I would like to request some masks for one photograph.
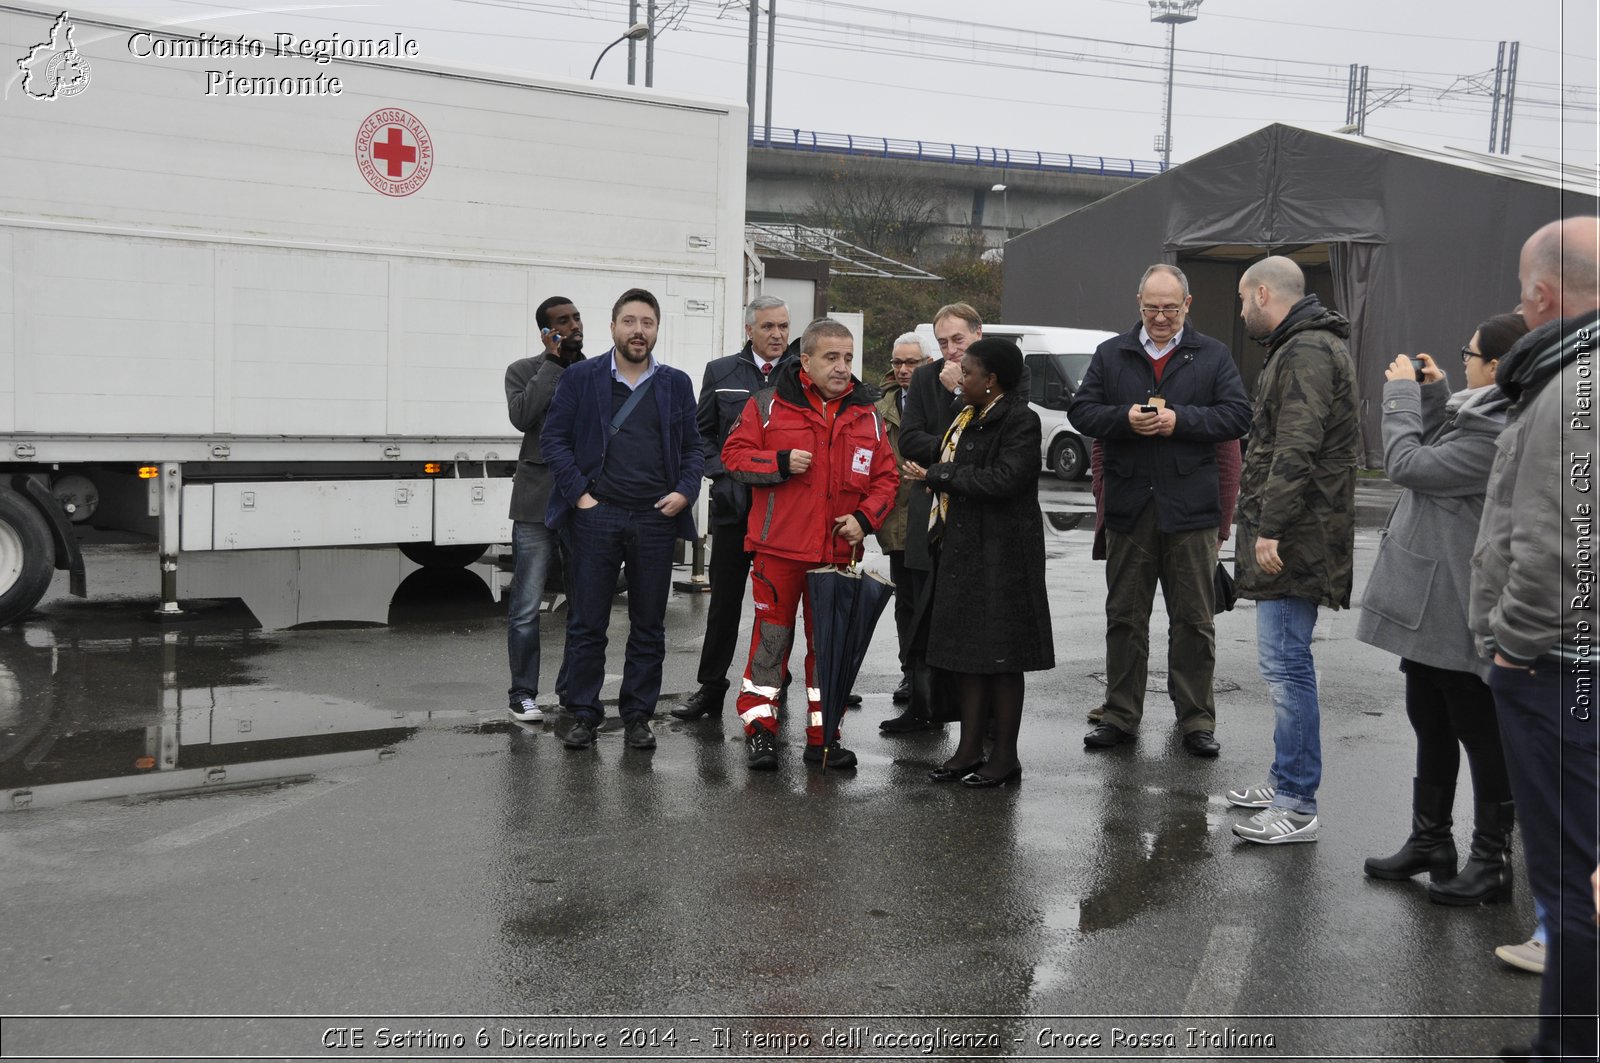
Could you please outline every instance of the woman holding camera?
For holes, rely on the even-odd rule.
[[[1510,854],[1513,806],[1491,691],[1484,681],[1488,662],[1479,656],[1467,626],[1469,570],[1490,470],[1510,402],[1494,385],[1497,361],[1528,329],[1520,315],[1508,314],[1485,320],[1462,350],[1468,388],[1451,395],[1445,376],[1429,355],[1397,357],[1387,371],[1382,403],[1384,466],[1390,481],[1405,489],[1392,510],[1366,590],[1356,637],[1401,656],[1407,715],[1418,740],[1410,835],[1396,854],[1364,861],[1367,875],[1393,881],[1430,871],[1429,898],[1440,904],[1467,905],[1508,900],[1512,884]],[[1459,875],[1451,820],[1461,747],[1465,747],[1473,786],[1475,825],[1470,855]]]
[[[960,714],[960,738],[955,754],[928,774],[936,781],[956,781],[973,788],[1005,786],[1022,778],[1017,746],[1024,693],[1024,672],[1054,667],[1053,642],[1045,580],[1044,535],[1038,500],[1042,425],[1023,394],[1016,394],[1025,362],[1016,344],[999,338],[979,340],[968,347],[961,361],[961,390],[966,404],[946,433],[938,462],[925,470],[909,467],[933,493],[929,539],[938,551],[926,658],[929,664],[949,672]],[[986,762],[983,753],[985,722],[994,719],[993,746]]]

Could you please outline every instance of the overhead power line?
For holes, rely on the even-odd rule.
[[[786,45],[888,57],[1109,80],[1129,84],[1157,85],[1164,74],[1164,50],[1158,46],[1001,25],[976,23],[916,12],[890,11],[840,0],[830,0],[825,9],[855,11],[889,20],[889,24],[872,24],[784,9]],[[1179,49],[1184,88],[1259,95],[1264,85],[1274,97],[1309,102],[1342,103],[1346,88],[1346,71],[1309,60],[1272,59]],[[1379,68],[1372,72],[1371,91],[1395,96],[1398,107],[1422,106],[1444,97],[1480,95],[1471,86],[1472,74],[1402,71]],[[1560,109],[1571,114],[1596,112],[1594,90],[1527,81],[1522,83],[1518,106]],[[684,17],[688,31],[742,39],[743,30],[701,9]],[[551,0],[457,0],[550,14],[574,15],[571,8]],[[1047,45],[1043,41],[1114,47],[1122,54],[1112,55]],[[627,0],[593,0],[590,5],[622,12]],[[912,24],[957,27],[960,33],[933,32],[912,28]],[[1539,90],[1560,90],[1566,98],[1554,99],[1537,95]],[[997,34],[1015,34],[1016,42],[988,39]],[[1470,107],[1456,113],[1474,113]]]

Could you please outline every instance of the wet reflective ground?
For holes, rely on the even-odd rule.
[[[1085,491],[1050,484],[1045,496],[1058,668],[1029,678],[1021,788],[981,793],[929,783],[923,774],[953,749],[954,730],[891,740],[878,734],[897,672],[891,625],[883,622],[858,687],[867,703],[847,719],[844,740],[862,756],[859,771],[822,775],[800,763],[801,720],[787,719],[781,770],[751,775],[734,717],[685,725],[660,716],[656,753],[626,750],[613,722],[592,752],[565,752],[546,725],[517,725],[504,716],[504,614],[481,579],[428,575],[397,590],[386,626],[331,626],[264,633],[237,602],[202,602],[193,620],[163,629],[143,617],[154,600],[154,561],[139,547],[98,548],[88,559],[93,600],[50,597],[36,618],[0,634],[0,909],[0,1012],[12,1015],[652,1015],[700,1029],[702,1057],[771,1056],[759,1041],[712,1052],[709,1015],[731,1030],[812,1039],[798,1054],[941,1056],[932,1050],[856,1045],[823,1053],[822,1033],[853,1024],[814,1016],[937,1016],[853,1021],[860,1029],[991,1033],[1002,1041],[989,1055],[1374,1056],[1489,1054],[1532,1029],[1538,981],[1499,966],[1492,948],[1528,937],[1532,907],[1521,882],[1513,905],[1460,911],[1429,904],[1422,883],[1375,883],[1360,875],[1362,857],[1393,851],[1407,827],[1412,751],[1394,659],[1353,641],[1354,613],[1322,614],[1316,646],[1324,693],[1322,835],[1318,844],[1268,848],[1236,842],[1221,791],[1265,776],[1272,718],[1255,664],[1253,614],[1247,603],[1218,623],[1220,760],[1188,758],[1153,692],[1139,744],[1096,755],[1083,751],[1084,712],[1101,698],[1103,568],[1090,560]],[[204,1028],[175,1021],[136,1031],[110,1023],[9,1025],[6,1052],[197,1052]],[[706,601],[678,594],[671,603],[666,691],[691,690]],[[215,1050],[286,1056],[324,1051],[309,1035],[253,1021]],[[1376,546],[1370,518],[1357,547],[1359,592]],[[1471,798],[1463,782],[1456,837],[1465,851]],[[1157,1048],[1112,1043],[1112,1029],[1157,1038]],[[1363,502],[1382,519],[1386,496],[1366,488]],[[546,647],[560,642],[559,616],[545,618]],[[688,1044],[620,1055],[690,1054]],[[1150,686],[1165,689],[1159,649]],[[584,1029],[623,1023],[573,1018]]]

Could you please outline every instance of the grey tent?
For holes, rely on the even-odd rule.
[[[1457,351],[1482,319],[1512,310],[1518,301],[1517,260],[1521,244],[1538,226],[1561,216],[1597,213],[1596,171],[1555,163],[1453,150],[1434,151],[1366,138],[1322,133],[1274,124],[1014,239],[1005,245],[1002,320],[1126,331],[1137,322],[1135,293],[1142,270],[1154,262],[1176,263],[1191,279],[1194,327],[1231,345],[1247,384],[1252,386],[1265,352],[1241,333],[1236,292],[1242,269],[1267,253],[1290,255],[1305,268],[1311,289],[1352,321],[1351,345],[1362,393],[1364,452],[1368,466],[1382,465],[1377,403],[1385,366],[1401,351],[1433,353],[1457,386],[1465,386]]]

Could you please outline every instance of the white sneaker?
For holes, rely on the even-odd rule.
[[[1259,812],[1244,823],[1235,824],[1232,828],[1233,834],[1245,840],[1262,844],[1282,844],[1294,842],[1313,842],[1317,840],[1318,818],[1314,815],[1304,815],[1282,808],[1268,808]]]
[[[1495,956],[1510,966],[1530,973],[1542,975],[1545,969],[1545,950],[1544,943],[1531,939],[1524,943],[1500,946],[1495,951]]]
[[[513,719],[522,722],[534,722],[541,721],[544,717],[544,713],[532,697],[524,695],[510,703],[508,711]]]
[[[1225,796],[1229,804],[1236,807],[1262,809],[1270,807],[1275,796],[1275,787],[1248,787],[1240,789],[1228,791]]]

